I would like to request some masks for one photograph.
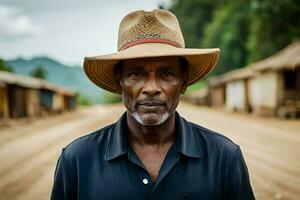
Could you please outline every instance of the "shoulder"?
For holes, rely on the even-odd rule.
[[[71,159],[77,159],[90,156],[94,153],[102,153],[107,145],[107,143],[109,135],[115,124],[111,124],[107,126],[94,131],[86,135],[80,137],[76,139],[71,142],[65,147],[63,148],[62,153],[68,160]]]
[[[222,169],[229,172],[232,168],[238,168],[245,165],[242,153],[240,147],[229,138],[221,134],[196,124],[190,123],[193,129],[193,131],[197,137],[198,143],[204,151],[206,156],[208,160],[213,166],[215,165],[222,166]]]
[[[222,152],[235,153],[239,150],[239,146],[230,139],[222,134],[209,129],[194,123],[190,122],[189,122],[195,134],[200,142],[206,147],[207,151],[212,151],[217,152],[215,151]]]

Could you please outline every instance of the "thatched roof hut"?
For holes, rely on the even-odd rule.
[[[205,105],[207,106],[209,104],[208,99],[209,91],[207,87],[204,87],[196,91],[191,92],[188,96],[188,101],[189,101],[197,105]]]
[[[214,77],[210,77],[208,80],[208,82],[209,86],[214,87],[224,84],[224,80],[223,80],[222,76],[212,76]]]
[[[5,99],[8,99],[9,105],[9,115],[14,118],[28,116],[36,116],[45,111],[50,113],[56,109],[61,111],[69,109],[63,105],[65,105],[65,96],[74,100],[75,92],[66,88],[55,85],[44,80],[27,76],[17,75],[12,73],[0,71],[0,85],[6,85],[6,95]],[[57,97],[55,101],[53,101],[54,96]],[[56,101],[56,106],[52,103]]]
[[[229,108],[237,108],[249,110],[265,115],[286,115],[286,110],[289,110],[295,113],[300,113],[300,54],[300,41],[296,41],[277,53],[265,59],[252,64],[243,68],[232,71],[221,76],[212,84],[219,84],[221,83],[226,84],[226,103]]]
[[[8,106],[7,91],[6,85],[5,83],[0,81],[0,119],[5,118],[7,118],[9,114],[8,110]]]
[[[249,66],[251,68],[256,72],[270,70],[271,70],[294,69],[300,66],[300,41],[296,41],[277,53],[265,59],[255,63]]]
[[[254,76],[255,75],[253,69],[250,67],[243,67],[245,68],[240,68],[229,72],[225,74],[222,76],[221,77],[222,82],[224,82],[224,83],[238,80],[250,78]]]
[[[43,85],[43,80],[38,79],[25,76],[12,74],[13,73],[5,72],[1,71],[0,74],[0,81],[9,84],[18,85],[26,87],[38,89],[42,87]]]
[[[259,113],[265,114],[272,113],[281,117],[291,116],[292,117],[300,116],[300,41],[296,41],[277,53],[261,61],[255,63],[249,66],[255,72],[256,76],[253,81],[252,88],[253,97],[251,101],[255,110]]]
[[[75,92],[72,90],[71,89],[60,86],[55,85],[45,80],[37,78],[21,75],[19,75],[8,72],[1,71],[0,74],[0,86],[3,84],[20,85],[18,86],[27,87],[33,89],[45,89],[60,93],[64,95],[71,96],[75,95]]]
[[[0,87],[5,87],[7,85],[5,83],[0,81]]]

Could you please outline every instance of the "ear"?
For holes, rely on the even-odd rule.
[[[181,93],[184,94],[187,88],[187,76],[185,75],[184,74],[183,81],[181,88]]]
[[[187,88],[186,84],[185,86],[184,84],[181,89],[181,94],[184,94]]]
[[[187,88],[188,84],[188,79],[189,69],[187,60],[183,57],[179,57],[180,66],[182,74],[182,82],[181,93],[184,94]]]
[[[120,61],[116,63],[114,67],[114,73],[116,80],[115,78],[116,82],[116,85],[117,93],[121,95],[122,93],[122,83],[121,79],[123,67],[123,61]]]
[[[118,74],[116,77],[116,84],[117,88],[115,89],[117,89],[117,93],[120,95],[122,95],[122,83],[120,79],[120,77]]]
[[[183,74],[183,81],[181,89],[181,93],[184,94],[187,88],[188,84],[188,69],[186,69]]]
[[[120,95],[122,94],[122,89],[120,85],[121,84],[117,84],[117,86],[116,90],[117,88],[116,93]]]

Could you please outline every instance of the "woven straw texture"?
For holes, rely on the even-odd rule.
[[[142,17],[140,18],[136,24],[126,31],[122,33],[120,32],[123,30],[120,30],[118,42],[118,49],[119,51],[128,43],[136,41],[136,40],[154,38],[164,39],[168,40],[173,41],[180,45],[180,47],[184,47],[184,40],[181,31],[176,31],[162,24],[156,17],[154,12],[144,12]],[[126,16],[123,22],[125,21],[126,23]]]

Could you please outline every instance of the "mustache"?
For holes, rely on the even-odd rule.
[[[136,105],[145,105],[149,106],[153,105],[151,106],[160,105],[166,105],[166,102],[162,100],[158,99],[151,99],[147,98],[149,99],[144,99],[138,100],[136,101]]]

